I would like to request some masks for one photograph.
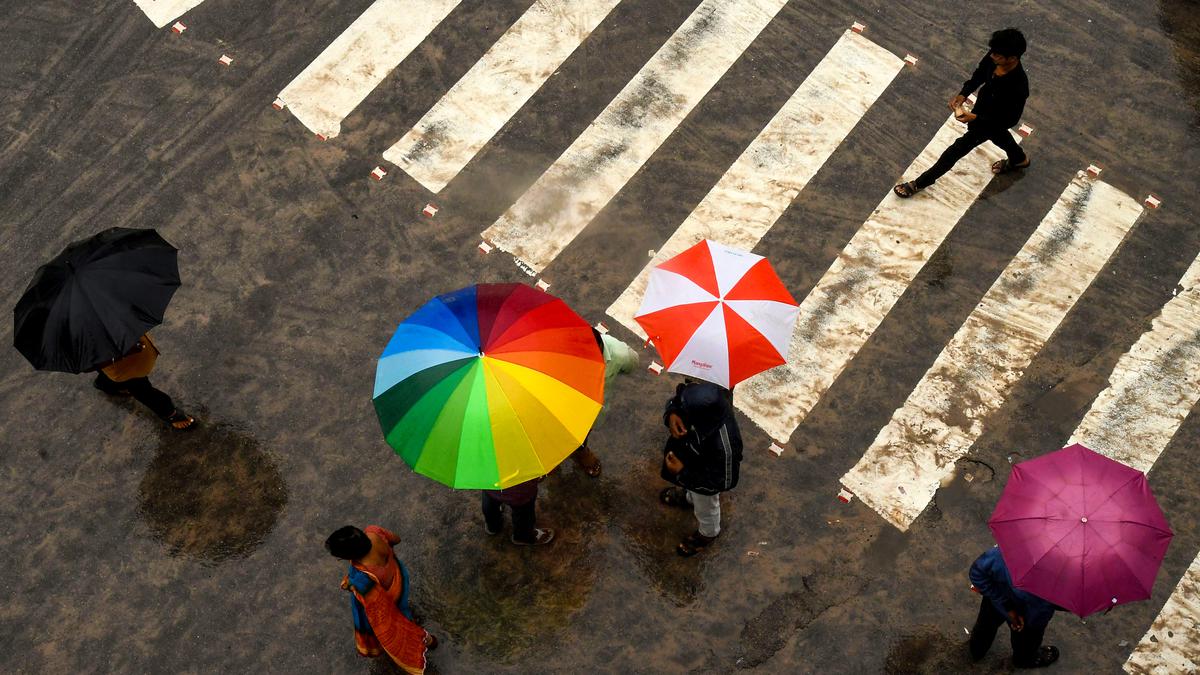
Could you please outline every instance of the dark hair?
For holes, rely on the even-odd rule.
[[[372,542],[364,532],[355,526],[345,526],[330,534],[325,543],[326,549],[335,557],[346,560],[357,560],[368,554],[372,547]]]
[[[988,44],[991,52],[1008,57],[1021,57],[1025,52],[1027,46],[1025,36],[1017,28],[1007,28],[993,33]]]
[[[593,327],[592,329],[593,336],[603,358],[604,348],[604,343],[602,338],[602,334],[597,329]]]

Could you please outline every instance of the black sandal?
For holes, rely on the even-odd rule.
[[[660,491],[659,499],[662,504],[669,506],[681,508],[688,508],[691,504],[687,501],[685,489],[676,487],[668,487]]]
[[[703,535],[697,530],[683,539],[677,547],[676,552],[682,557],[691,557],[702,551],[716,539],[716,537],[708,537]]]
[[[1054,663],[1058,660],[1060,654],[1058,648],[1054,646],[1044,646],[1039,648],[1037,657],[1032,663],[1016,665],[1020,668],[1039,668],[1048,666]]]
[[[176,409],[172,414],[164,418],[164,421],[168,423],[172,430],[179,431],[185,431],[194,428],[196,422],[195,418]]]
[[[912,181],[907,181],[894,186],[893,191],[897,196],[906,199],[913,196],[922,189],[914,184]]]
[[[1000,175],[1010,173],[1030,167],[1031,160],[1027,157],[1025,161],[1021,164],[1013,164],[1006,159],[1002,159],[995,162],[991,165],[992,172],[996,175]]]

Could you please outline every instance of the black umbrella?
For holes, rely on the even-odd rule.
[[[36,369],[78,373],[127,354],[146,331],[162,322],[165,310],[173,294],[180,284],[176,249],[152,229],[135,229],[115,227],[69,245],[50,262],[40,267],[14,309],[14,344]]]

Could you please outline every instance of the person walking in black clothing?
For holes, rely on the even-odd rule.
[[[1044,632],[1058,607],[1040,597],[1014,587],[1007,567],[999,548],[994,546],[979,557],[970,568],[969,575],[973,588],[983,596],[978,616],[970,635],[969,648],[973,660],[980,661],[992,646],[998,628],[1007,622],[1010,629],[1014,666],[1021,668],[1034,668],[1048,666],[1059,658],[1059,650],[1053,646],[1042,646]]]
[[[677,387],[675,396],[668,401],[663,420],[670,433],[665,447],[661,477],[680,487],[669,487],[659,492],[662,504],[684,508],[691,507],[698,522],[697,530],[683,539],[676,552],[683,557],[693,556],[713,542],[720,533],[720,493],[732,489],[737,485],[742,454],[742,440],[732,408],[730,391],[711,383],[689,380]]]
[[[969,80],[964,83],[960,93],[947,104],[956,114],[956,119],[967,124],[967,131],[944,151],[940,158],[927,170],[914,180],[896,185],[893,192],[901,198],[908,198],[932,184],[972,150],[986,141],[990,141],[1006,152],[1007,157],[992,164],[994,174],[1003,174],[1028,167],[1031,161],[1008,130],[1019,123],[1029,92],[1028,79],[1020,60],[1026,49],[1026,39],[1016,28],[1007,28],[993,33],[989,42],[989,51],[983,58]],[[970,111],[963,109],[967,96],[979,89],[976,103]]]

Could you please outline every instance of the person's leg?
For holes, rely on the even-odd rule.
[[[1046,625],[1035,626],[1027,623],[1021,631],[1012,631],[1011,638],[1014,665],[1018,667],[1032,667],[1038,665],[1038,661]]]
[[[129,395],[130,393],[124,383],[119,383],[112,380],[102,371],[97,371],[96,377],[93,383],[93,386],[104,393],[112,395]]]
[[[716,538],[720,532],[720,494],[704,495],[688,490],[687,497],[693,506],[694,514],[698,522],[698,530],[701,535],[708,538]]]
[[[485,521],[485,530],[488,534],[493,535],[499,533],[503,527],[503,517],[501,511],[501,503],[493,498],[485,491],[481,491],[482,499],[482,510]]]
[[[572,453],[571,457],[578,466],[589,476],[594,478],[599,476],[601,471],[601,464],[599,459],[591,449],[588,444],[590,437],[590,430],[589,433],[585,438],[583,444]]]
[[[1002,625],[1006,623],[1004,615],[1000,614],[986,597],[982,597],[979,613],[970,634],[969,645],[972,658],[977,661],[983,658],[991,647],[998,629]]]
[[[992,132],[987,139],[997,146],[1006,153],[1009,166],[1021,166],[1027,161],[1028,157],[1024,151],[1008,129],[1004,129]]]
[[[914,180],[914,185],[919,189],[923,189],[932,184],[952,168],[955,164],[988,138],[988,134],[979,130],[969,128],[966,132],[947,148],[933,165]]]
[[[145,405],[157,416],[164,419],[170,416],[176,409],[172,400],[168,395],[152,386],[147,377],[134,378],[121,383],[138,401]]]
[[[513,527],[512,539],[517,542],[526,543],[533,543],[537,537],[536,528],[536,498],[524,504],[518,505],[510,505],[512,513]]]

